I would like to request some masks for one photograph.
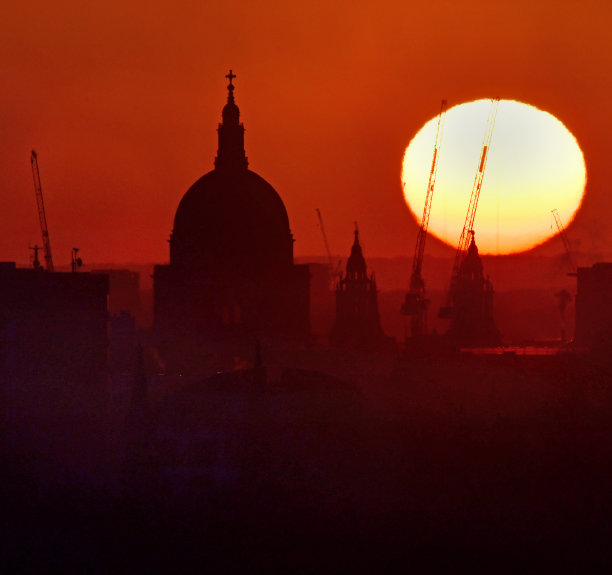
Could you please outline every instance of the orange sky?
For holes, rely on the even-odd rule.
[[[226,96],[224,76],[231,67],[237,75],[236,97],[246,129],[246,149],[251,167],[275,187],[287,205],[297,256],[325,253],[314,209],[321,208],[333,253],[346,255],[351,247],[353,220],[359,221],[366,256],[412,255],[417,228],[401,196],[400,173],[404,148],[423,123],[437,114],[443,96],[452,104],[490,96],[526,101],[557,116],[578,139],[587,161],[588,183],[583,208],[568,233],[575,246],[599,258],[612,256],[612,195],[609,191],[612,74],[611,3],[600,1],[436,1],[372,3],[359,0],[337,2],[309,1],[120,1],[90,2],[33,0],[26,3],[3,3],[0,22],[0,60],[2,68],[0,162],[2,193],[0,260],[28,261],[28,244],[41,243],[29,158],[31,147],[38,152],[55,265],[67,264],[74,245],[88,262],[166,262],[173,216],[181,196],[196,179],[212,168],[216,149],[216,128]],[[433,239],[426,249],[438,255],[452,252]],[[560,253],[561,241],[553,239],[539,253]]]

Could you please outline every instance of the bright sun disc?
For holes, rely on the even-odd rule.
[[[545,241],[557,233],[551,211],[556,208],[566,227],[573,219],[582,202],[586,181],[586,169],[583,154],[574,136],[560,121],[550,114],[527,104],[510,100],[500,100],[474,225],[477,244],[481,253],[506,254],[525,251]],[[479,100],[454,106],[447,111],[439,154],[438,168],[429,222],[429,232],[450,245],[456,246],[463,226],[480,156],[491,100]],[[437,122],[436,116],[425,124],[412,140],[406,150],[403,161],[402,179],[405,201],[420,224],[434,148]]]

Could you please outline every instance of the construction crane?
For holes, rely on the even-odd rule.
[[[330,282],[334,283],[333,282],[336,275],[338,275],[341,263],[341,259],[335,267],[334,266],[333,259],[329,245],[327,235],[325,231],[322,215],[319,208],[316,208],[317,215],[327,254],[328,258],[328,263],[330,278]]]
[[[46,270],[50,272],[54,271],[51,249],[43,199],[38,163],[37,154],[33,149],[31,155],[31,162],[38,209],[40,223],[42,235],[45,261],[46,263]]]
[[[561,239],[565,248],[567,254],[568,260],[573,272],[577,269],[572,255],[570,246],[568,238],[565,229],[561,220],[557,209],[553,209],[551,212],[553,216],[555,222]]]
[[[451,283],[447,298],[447,304],[440,309],[439,317],[447,319],[451,317],[453,312],[451,302],[457,279],[462,263],[474,233],[474,222],[481,190],[493,132],[500,99],[496,98],[491,100],[491,106],[488,117],[478,166],[475,177],[465,220],[458,244],[454,261],[451,278]]]
[[[319,224],[323,238],[328,258],[329,268],[330,266],[330,272],[333,267],[333,260],[329,246],[328,241],[323,222],[323,219],[319,208],[316,208],[316,212],[318,217]]]
[[[577,268],[571,250],[569,240],[567,236],[565,228],[561,220],[557,209],[550,210],[551,211],[561,239],[563,243],[567,256],[571,271],[568,275],[576,276]],[[567,335],[566,315],[565,313],[567,305],[572,301],[572,295],[565,289],[563,289],[554,295],[559,300],[558,307],[560,313],[561,329],[561,343],[564,344],[567,342]]]
[[[417,237],[411,272],[410,287],[401,310],[402,314],[411,316],[411,332],[413,337],[419,337],[427,333],[427,309],[429,301],[425,296],[425,283],[422,277],[422,267],[432,201],[438,166],[440,148],[447,105],[447,101],[442,99],[437,125],[434,149],[421,222]]]

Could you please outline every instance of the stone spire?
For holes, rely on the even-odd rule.
[[[346,278],[352,280],[367,280],[367,267],[359,241],[359,231],[356,225],[354,233],[354,242],[352,247],[350,256],[347,262],[346,271]]]
[[[238,106],[235,104],[233,79],[237,76],[230,70],[226,77],[229,80],[227,102],[222,111],[222,122],[218,127],[218,151],[215,160],[215,169],[229,169],[236,170],[247,169],[248,165],[248,161],[245,154],[244,145],[244,126],[240,122],[240,112]]]
[[[333,346],[358,349],[382,349],[390,344],[390,340],[382,331],[378,306],[376,281],[372,275],[368,276],[366,263],[359,240],[359,232],[356,225],[354,235],[354,242],[347,263],[345,276],[340,278],[336,287],[336,319],[330,337],[330,342]]]
[[[495,325],[493,314],[493,304],[494,290],[489,278],[485,277],[482,263],[475,240],[474,232],[471,231],[471,240],[465,257],[461,265],[452,294],[452,301],[453,313],[447,335],[459,345],[464,347],[477,346],[494,346],[500,344],[500,335]]]

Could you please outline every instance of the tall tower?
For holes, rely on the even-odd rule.
[[[359,240],[359,231],[355,228],[354,241],[346,267],[346,273],[339,280],[336,286],[336,319],[330,337],[330,342],[333,346],[360,349],[377,349],[389,344],[390,340],[384,333],[381,326],[378,306],[376,281],[373,275],[368,276],[366,263]]]
[[[489,278],[484,276],[482,263],[474,237],[475,232],[471,231],[471,238],[467,253],[460,267],[451,297],[453,313],[447,334],[458,346],[494,346],[500,344],[500,335],[495,325],[493,314],[493,302],[494,290]]]

